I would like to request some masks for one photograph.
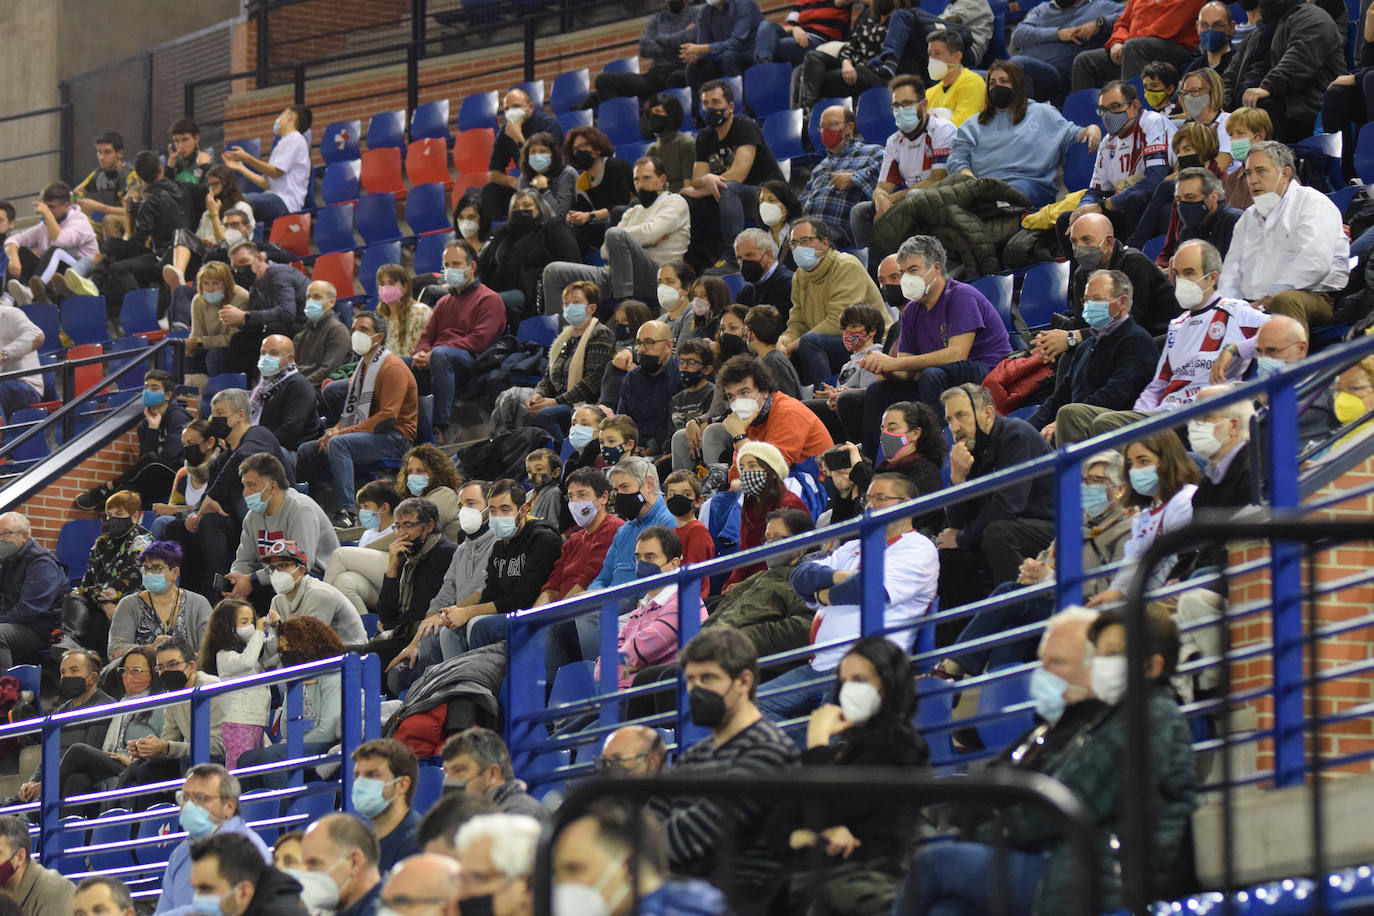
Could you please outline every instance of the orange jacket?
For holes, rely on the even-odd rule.
[[[1109,49],[1118,42],[1124,42],[1131,38],[1153,37],[1168,40],[1194,50],[1198,49],[1199,39],[1196,29],[1197,15],[1206,0],[1128,0],[1126,7],[1118,19],[1107,43]]]

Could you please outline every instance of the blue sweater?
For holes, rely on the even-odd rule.
[[[636,578],[635,546],[639,533],[647,527],[662,525],[675,530],[676,521],[666,507],[665,501],[661,496],[642,518],[627,522],[616,533],[606,555],[601,571],[588,587],[587,592],[619,585],[632,581]]]
[[[1103,47],[1124,7],[1124,3],[1113,0],[1088,0],[1065,10],[1051,2],[1041,3],[1031,8],[1012,35],[1012,43],[1016,54],[1033,58],[1051,65],[1066,75],[1071,72],[1074,58],[1083,51]],[[1105,19],[1105,24],[1092,39],[1081,44],[1058,40],[1058,29],[1090,23],[1099,18]]]
[[[1051,104],[1029,101],[1026,114],[1019,124],[1014,124],[1008,111],[997,112],[989,123],[981,124],[978,117],[971,117],[960,126],[947,163],[948,174],[956,175],[966,168],[979,178],[996,178],[1007,182],[1030,197],[1033,210],[1053,201],[1055,197],[1057,172],[1071,144],[1076,141],[1081,127],[1066,120]]]
[[[729,0],[718,9],[708,3],[703,3],[697,14],[697,27],[694,42],[707,44],[709,48],[708,58],[717,59],[724,53],[741,53],[753,50],[756,31],[763,19],[763,15],[754,0]]]
[[[666,451],[674,431],[670,406],[672,398],[681,390],[682,384],[676,358],[670,356],[669,361],[657,374],[648,374],[637,366],[627,373],[622,383],[616,413],[629,416],[636,424],[640,444]]]

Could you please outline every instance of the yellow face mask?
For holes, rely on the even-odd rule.
[[[1167,90],[1146,90],[1144,94],[1147,102],[1151,108],[1157,111],[1167,102],[1170,96]]]
[[[1334,410],[1336,417],[1341,424],[1347,424],[1360,418],[1366,413],[1367,409],[1362,399],[1347,392],[1336,392],[1334,400]]]

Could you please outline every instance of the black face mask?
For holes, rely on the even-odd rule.
[[[236,284],[240,287],[247,289],[252,287],[255,283],[257,279],[252,267],[233,267],[232,274]]]
[[[616,340],[625,340],[629,338],[630,334],[630,329],[628,325],[618,324],[615,327]]]
[[[639,203],[646,209],[650,207],[658,198],[661,191],[647,190],[640,190],[636,192]]]
[[[631,493],[616,493],[614,498],[613,507],[617,516],[623,520],[630,521],[637,518],[644,505],[644,498],[639,491]]]
[[[1178,167],[1181,169],[1201,167],[1202,163],[1199,156],[1195,154],[1190,154],[1178,157]]]
[[[1011,106],[1014,99],[1014,94],[1011,87],[1000,86],[994,86],[989,89],[989,103],[996,110],[1002,110]]]
[[[689,389],[695,387],[704,377],[704,372],[699,370],[690,370],[684,371],[680,370],[680,377],[684,387]]]
[[[204,452],[200,446],[183,446],[183,456],[186,463],[191,466],[199,466],[204,462],[205,458]]]
[[[670,13],[676,14],[682,12],[686,5],[686,0],[668,0],[667,6]]]
[[[459,901],[459,916],[494,916],[493,896],[489,894],[483,896],[473,897]]]
[[[516,210],[511,213],[507,224],[514,229],[525,229],[534,225],[535,219],[534,214],[526,210]]]
[[[59,696],[65,700],[71,700],[81,696],[87,690],[87,685],[86,678],[77,676],[65,676],[61,678],[59,686]]]
[[[645,373],[650,374],[657,374],[662,366],[662,361],[660,357],[656,355],[639,353],[636,357],[636,362]]]
[[[182,670],[174,671],[162,671],[161,678],[162,684],[165,690],[169,692],[175,691],[183,689],[187,686],[188,680],[186,673]]]
[[[589,150],[577,150],[572,153],[571,161],[575,168],[580,172],[585,172],[592,168],[596,161],[595,154]]]
[[[747,345],[743,337],[734,334],[722,333],[719,338],[719,344],[722,357],[722,361],[731,357],[744,353],[747,349]]]
[[[1259,5],[1261,19],[1265,24],[1274,25],[1287,15],[1297,4],[1292,0],[1260,0]]]
[[[221,417],[213,417],[209,420],[207,432],[210,436],[217,439],[224,439],[229,437],[231,430],[227,418]]]
[[[739,264],[739,271],[743,278],[747,283],[754,284],[761,280],[764,272],[764,269],[759,261],[751,260],[741,260]]]
[[[676,494],[666,498],[665,502],[669,512],[676,517],[682,517],[691,514],[693,510],[693,500],[689,497],[680,494]]]
[[[133,526],[133,521],[129,518],[107,518],[106,523],[107,529],[110,534],[115,537],[119,537],[129,532]]]
[[[714,728],[724,720],[726,713],[726,704],[723,696],[700,686],[692,688],[689,694],[689,712],[691,721],[696,725],[707,728]]]
[[[649,119],[650,129],[653,134],[658,135],[667,132],[670,128],[669,120],[666,115],[650,114]]]
[[[882,294],[885,302],[894,308],[901,310],[906,304],[908,299],[903,292],[899,284],[883,285]]]

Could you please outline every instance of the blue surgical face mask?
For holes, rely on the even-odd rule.
[[[224,290],[216,290],[214,291],[202,291],[201,298],[207,303],[213,305],[219,304],[224,298]]]
[[[565,318],[570,325],[574,327],[580,327],[587,319],[587,305],[580,303],[568,303],[563,308],[563,313]]]
[[[304,312],[308,320],[315,321],[323,317],[324,313],[323,303],[319,300],[313,299],[308,299],[304,308]]]
[[[1129,477],[1132,488],[1141,495],[1153,497],[1158,493],[1159,487],[1158,471],[1156,466],[1130,468]]]
[[[263,496],[261,492],[249,494],[244,497],[245,505],[249,511],[264,511],[267,505],[267,501]]]
[[[528,161],[531,168],[536,172],[542,174],[547,173],[552,164],[552,155],[548,153],[535,152],[529,154]]]
[[[798,267],[805,270],[812,270],[818,263],[821,255],[814,249],[804,245],[796,248],[792,251],[794,260]]]
[[[168,588],[168,580],[166,574],[162,573],[142,573],[142,583],[145,589],[154,594],[160,594]]]
[[[1256,369],[1257,377],[1263,378],[1281,371],[1286,368],[1287,364],[1283,360],[1270,356],[1259,356],[1256,361]]]
[[[410,493],[415,496],[419,496],[428,488],[430,481],[430,476],[426,474],[408,474],[406,480],[406,486]]]
[[[495,516],[489,516],[488,522],[489,528],[496,537],[507,541],[515,535],[518,525],[517,517]]]
[[[645,560],[639,560],[636,565],[636,577],[640,579],[646,578],[660,574],[663,570],[657,565]]]
[[[583,449],[595,439],[597,431],[594,427],[578,424],[573,424],[570,429],[568,437],[574,447],[579,451]]]
[[[459,290],[467,286],[468,280],[468,272],[467,268],[445,268],[443,274],[443,280],[446,285],[455,290]]]
[[[264,376],[276,376],[280,370],[280,357],[269,355],[260,355],[257,365],[259,372]]]
[[[179,821],[181,826],[193,840],[207,836],[215,831],[217,825],[213,821],[207,809],[193,802],[187,801],[180,810]]]
[[[389,783],[382,780],[368,777],[359,777],[354,779],[351,796],[354,807],[358,814],[369,819],[374,818],[381,814],[389,807],[390,803],[384,796],[384,790]]]
[[[897,128],[904,133],[912,133],[921,123],[921,114],[917,106],[898,108],[894,113],[894,118]]]
[[[1110,323],[1111,317],[1109,303],[1101,300],[1086,300],[1083,305],[1082,315],[1085,321],[1094,329],[1099,329]]]
[[[1030,694],[1035,706],[1035,711],[1040,718],[1051,725],[1057,723],[1062,716],[1066,706],[1064,694],[1070,685],[1066,680],[1042,667],[1037,667],[1032,673],[1029,685]]]
[[[1090,518],[1094,518],[1102,514],[1107,508],[1110,502],[1110,496],[1106,487],[1081,484],[1081,501],[1084,514]]]
[[[165,392],[144,389],[142,393],[142,403],[145,408],[153,408],[159,406],[165,401],[167,396]]]
[[[363,509],[359,511],[359,520],[361,525],[365,528],[371,530],[377,530],[380,526],[380,514],[374,510]]]
[[[215,894],[198,894],[193,894],[189,909],[199,916],[223,916],[222,903],[221,899]]]

